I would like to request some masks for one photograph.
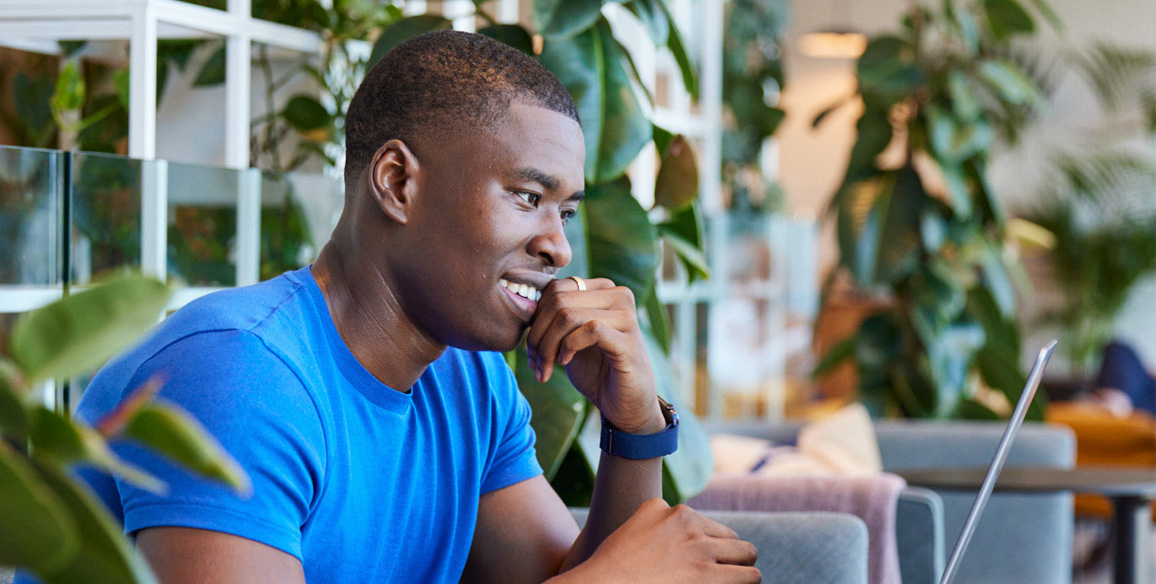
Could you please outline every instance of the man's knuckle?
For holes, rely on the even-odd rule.
[[[629,287],[623,286],[616,286],[614,289],[618,294],[620,301],[628,303],[630,306],[634,306],[635,302],[635,297],[633,291]]]
[[[568,307],[563,307],[557,310],[557,318],[560,323],[564,325],[572,325],[576,324],[578,319],[577,312],[574,308]]]

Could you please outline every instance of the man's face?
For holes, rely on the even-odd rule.
[[[416,154],[421,169],[414,209],[404,230],[407,250],[397,288],[404,312],[421,329],[440,343],[471,350],[507,350],[515,347],[536,311],[536,294],[552,279],[557,270],[571,261],[571,249],[562,231],[566,221],[576,213],[584,185],[584,144],[579,124],[562,114],[547,109],[515,102],[494,131],[463,132],[450,138],[425,138]]]

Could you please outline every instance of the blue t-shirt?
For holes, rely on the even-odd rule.
[[[182,526],[213,530],[251,538],[300,558],[307,582],[458,582],[474,533],[480,495],[533,477],[543,472],[536,461],[529,409],[501,355],[449,349],[424,372],[409,394],[384,386],[357,361],[338,334],[320,290],[308,267],[258,285],[216,293],[189,304],[171,317],[140,346],[109,364],[97,375],[80,402],[77,414],[90,423],[110,412],[125,395],[159,373],[166,380],[158,398],[176,403],[196,417],[239,462],[253,480],[253,495],[245,500],[219,484],[197,478],[135,445],[119,444],[116,450],[130,462],[146,468],[169,484],[170,492],[160,497],[100,473],[84,472],[85,478],[124,525],[126,534],[157,526]]]

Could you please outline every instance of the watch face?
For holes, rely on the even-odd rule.
[[[678,422],[678,416],[676,411],[672,405],[659,396],[657,397],[668,426],[677,426]]]

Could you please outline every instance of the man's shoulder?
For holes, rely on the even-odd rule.
[[[291,319],[300,316],[297,312],[307,308],[308,298],[300,272],[288,272],[270,280],[254,285],[223,290],[200,297],[183,307],[166,320],[159,330],[177,336],[206,331],[231,329],[247,331],[255,329],[272,319],[287,317]]]
[[[191,301],[160,324],[135,346],[110,361],[97,373],[81,405],[96,405],[98,410],[107,409],[152,374],[161,373],[168,381],[173,370],[222,368],[234,363],[238,372],[249,371],[260,362],[281,361],[280,357],[266,354],[283,339],[302,334],[301,312],[309,310],[308,301],[299,298],[303,282],[292,273],[256,285],[215,292]]]

